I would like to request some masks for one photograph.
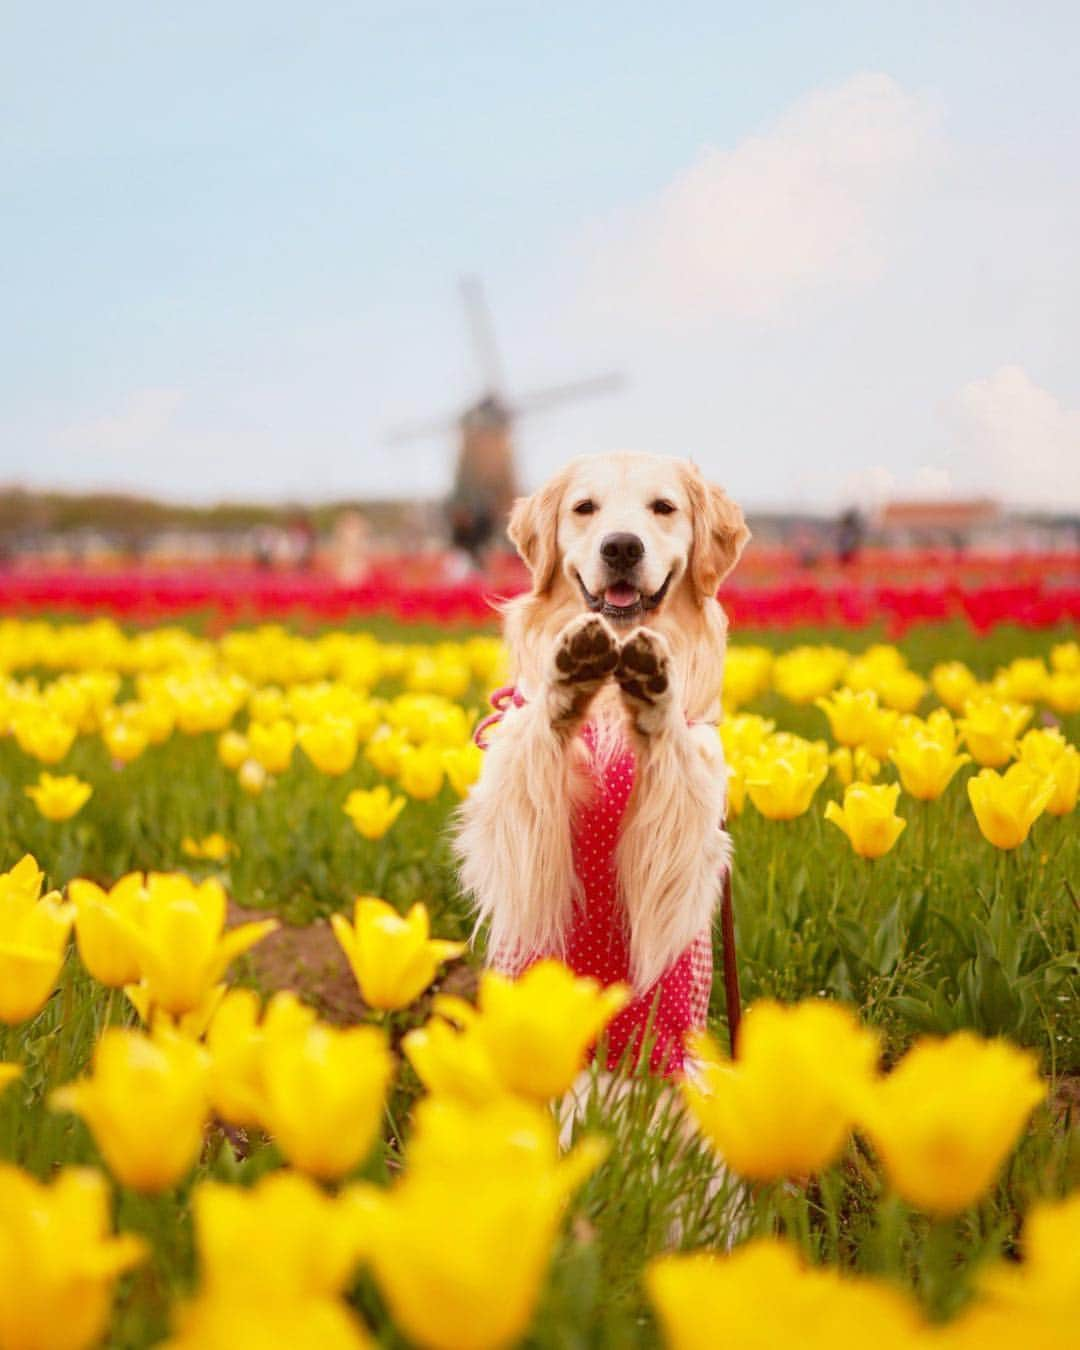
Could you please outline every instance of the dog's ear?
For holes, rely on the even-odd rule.
[[[696,467],[691,466],[687,473],[687,487],[692,513],[693,534],[690,571],[693,583],[701,598],[714,598],[721,581],[732,571],[751,536],[740,508],[717,486],[705,483]]]
[[[529,497],[519,497],[514,503],[506,530],[511,542],[521,556],[532,577],[533,595],[545,595],[550,591],[559,567],[559,552],[556,537],[559,525],[559,507],[562,502],[563,480],[559,476]]]

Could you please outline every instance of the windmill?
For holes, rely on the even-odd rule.
[[[396,445],[456,428],[460,439],[453,487],[445,507],[451,538],[476,560],[503,528],[518,488],[512,434],[516,420],[574,399],[612,391],[623,384],[621,375],[609,374],[538,390],[513,400],[505,394],[505,380],[490,313],[479,278],[463,278],[461,289],[471,341],[483,382],[483,393],[457,416],[401,427],[390,435],[389,444]]]

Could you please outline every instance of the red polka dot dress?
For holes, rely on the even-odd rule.
[[[636,764],[633,750],[628,747],[600,760],[593,752],[589,761],[595,789],[590,802],[578,810],[572,831],[575,868],[583,893],[572,920],[563,958],[576,974],[596,978],[603,986],[618,982],[630,983],[630,950],[623,910],[618,900],[615,855],[621,824],[633,786]],[[638,1063],[646,1033],[655,1038],[649,1064],[653,1072],[673,1074],[683,1070],[686,1035],[705,1026],[713,973],[711,931],[707,926],[650,989],[638,996],[610,1023],[607,1030],[608,1068],[616,1068],[626,1052],[628,1061]],[[553,953],[534,952],[507,973],[519,973],[534,962]],[[591,752],[595,751],[595,737],[587,724],[582,735]]]

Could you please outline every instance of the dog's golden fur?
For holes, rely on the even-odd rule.
[[[511,661],[511,677],[526,703],[509,710],[492,737],[481,778],[458,816],[456,842],[463,884],[475,903],[478,921],[489,925],[489,961],[512,968],[534,953],[560,954],[579,890],[572,857],[573,810],[592,790],[585,743],[578,734],[585,719],[593,724],[600,757],[631,740],[637,761],[634,789],[624,818],[617,851],[618,886],[629,932],[632,972],[636,989],[646,990],[710,922],[731,848],[722,828],[726,783],[718,723],[727,624],[714,593],[750,538],[739,507],[687,462],[640,455],[609,455],[577,459],[533,496],[515,503],[509,533],[530,570],[533,589],[505,606],[505,634]],[[666,671],[670,687],[662,698],[637,702],[615,678],[572,687],[554,657],[587,623],[610,631],[616,648],[639,631]],[[630,528],[645,540],[642,594],[668,587],[655,611],[643,611],[632,633],[622,634],[590,615],[585,590],[604,592],[595,579],[600,534]],[[595,524],[574,505],[584,492]],[[656,516],[657,501],[673,509]]]

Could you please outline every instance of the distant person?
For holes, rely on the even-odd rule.
[[[865,526],[861,514],[857,509],[851,508],[842,513],[837,524],[836,539],[836,552],[839,563],[845,567],[856,562],[864,541]]]
[[[487,547],[492,542],[495,531],[495,523],[493,515],[485,502],[476,493],[473,499],[458,497],[450,502],[448,512],[451,538],[454,546],[467,554],[477,568],[482,566]]]
[[[317,538],[315,529],[309,517],[304,513],[295,517],[290,528],[290,543],[295,565],[299,570],[308,571],[315,562]]]
[[[254,559],[256,568],[261,571],[271,570],[274,562],[276,539],[274,530],[270,525],[264,524],[257,527],[254,534],[253,547]]]
[[[331,538],[330,552],[334,574],[342,585],[356,585],[363,581],[368,571],[368,525],[363,516],[355,510],[346,510],[339,513],[334,522]]]

